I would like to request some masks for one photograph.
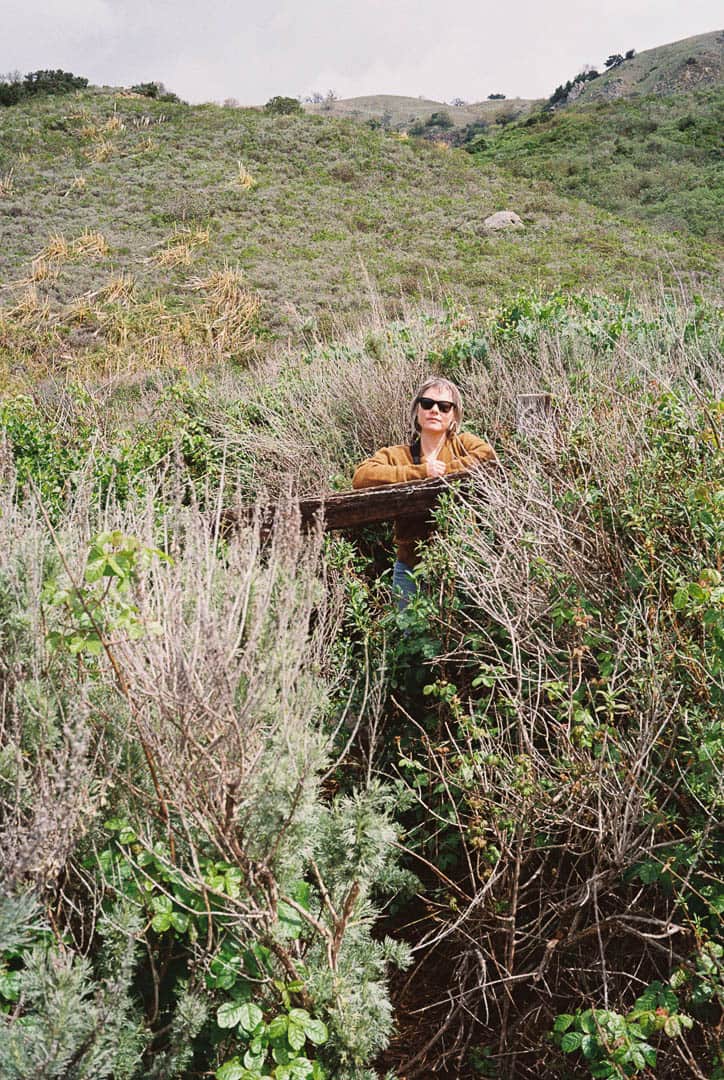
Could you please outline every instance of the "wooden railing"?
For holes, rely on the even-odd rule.
[[[451,482],[458,484],[469,484],[472,472],[456,472],[448,477],[394,484],[340,493],[304,498],[294,504],[301,518],[302,526],[307,529],[320,525],[324,531],[353,528],[428,513],[432,510],[441,492],[449,490]],[[516,425],[518,432],[532,438],[544,430],[554,430],[555,423],[550,394],[521,394],[516,401]],[[225,510],[222,515],[222,527],[231,530],[252,520],[255,511],[243,508],[239,510]],[[271,505],[261,510],[261,523],[263,531],[271,529],[279,511],[279,505]],[[497,463],[481,464],[480,469],[498,468]]]
[[[451,480],[458,484],[468,484],[471,473],[457,472],[450,477],[408,482],[302,499],[294,503],[295,510],[299,513],[303,529],[320,527],[325,531],[356,528],[366,525],[429,513],[442,492],[450,489]],[[251,522],[254,512],[245,508],[235,510],[225,510],[222,516],[222,525],[228,530]],[[274,504],[261,509],[261,529],[266,532],[272,527],[280,505]]]

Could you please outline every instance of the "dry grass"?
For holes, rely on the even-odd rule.
[[[52,233],[43,249],[36,256],[35,262],[44,261],[50,263],[61,264],[75,258],[80,258],[84,256],[96,256],[101,257],[107,255],[110,250],[108,243],[102,233],[96,230],[86,230],[74,239],[69,239],[59,232]]]
[[[120,273],[109,280],[99,291],[97,295],[103,302],[129,304],[133,298],[135,290],[135,283],[133,278],[130,274],[124,273]]]
[[[154,255],[151,261],[160,267],[169,268],[190,266],[192,259],[192,248],[189,244],[177,243],[172,247],[164,249]]]
[[[193,281],[189,287],[202,296],[202,302],[197,311],[197,320],[208,342],[221,357],[246,353],[254,346],[255,340],[254,328],[261,308],[260,298],[246,288],[243,273],[240,269],[227,266],[222,269],[214,271],[205,278]]]
[[[18,301],[6,311],[6,317],[16,321],[23,327],[40,327],[50,319],[50,305],[47,299],[41,296],[34,285],[30,285]]]
[[[65,192],[63,197],[67,197],[71,192],[79,190],[81,191],[86,189],[87,183],[87,178],[81,175],[76,175],[73,179]]]
[[[54,231],[49,238],[43,250],[39,253],[38,258],[59,262],[63,262],[71,257],[73,253],[73,249],[72,242],[68,241],[62,234]]]
[[[114,153],[116,149],[115,145],[107,139],[101,138],[92,146],[83,151],[84,155],[93,163],[100,163],[109,159]]]
[[[108,118],[102,129],[107,132],[120,132],[125,130],[125,123],[114,111],[114,114]]]
[[[238,164],[238,182],[243,190],[250,190],[255,186],[256,181],[241,161],[239,159]]]
[[[0,173],[0,198],[9,196],[13,193],[15,185],[13,167],[3,172]]]
[[[54,280],[58,275],[58,267],[51,261],[41,256],[32,261],[30,273],[26,279],[18,284],[22,285]]]
[[[102,257],[109,254],[110,248],[106,239],[99,230],[86,230],[72,242],[72,251],[74,256],[89,256]]]
[[[207,228],[192,228],[182,227],[175,230],[173,234],[164,241],[164,247],[152,257],[151,261],[158,266],[168,268],[189,266],[192,261],[194,250],[209,244],[211,231]]]

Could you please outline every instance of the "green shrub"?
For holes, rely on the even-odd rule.
[[[267,101],[264,107],[264,111],[271,115],[290,115],[303,113],[303,109],[299,99],[277,95]]]
[[[62,70],[40,70],[26,74],[22,79],[18,77],[0,81],[0,105],[14,105],[24,98],[39,95],[60,95],[83,89],[89,85],[87,79]]]
[[[180,99],[175,93],[168,91],[162,82],[156,81],[152,81],[134,85],[130,88],[132,92],[148,98],[163,102],[174,103],[180,103]]]

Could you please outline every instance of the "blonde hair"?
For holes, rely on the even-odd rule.
[[[459,389],[450,381],[442,377],[430,376],[418,389],[411,403],[410,410],[410,424],[413,441],[418,435],[420,430],[417,418],[417,411],[420,398],[426,396],[428,390],[436,386],[444,390],[453,404],[454,418],[447,430],[446,434],[449,439],[461,428],[463,413],[462,398]]]

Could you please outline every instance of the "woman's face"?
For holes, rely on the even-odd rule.
[[[439,435],[448,431],[455,418],[455,409],[451,408],[447,413],[443,413],[440,408],[436,405],[428,409],[423,408],[418,402],[417,411],[417,420],[422,433]],[[440,384],[435,384],[427,389],[421,397],[426,401],[431,400],[436,402],[441,401],[445,402],[451,400],[449,393]]]

